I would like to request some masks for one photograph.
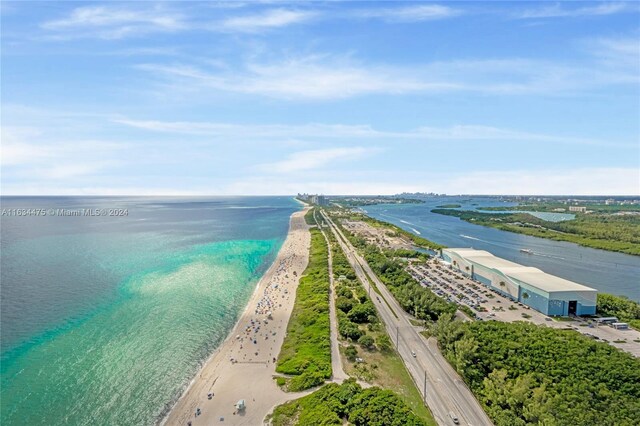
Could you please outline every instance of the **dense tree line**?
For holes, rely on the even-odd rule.
[[[569,425],[573,426],[610,425],[637,425],[640,418],[640,360],[607,344],[591,340],[574,331],[554,329],[522,322],[506,323],[493,321],[461,323],[444,314],[433,326],[431,332],[436,336],[446,358],[463,377],[497,426],[540,425]]]
[[[431,212],[456,217],[475,224],[493,227],[503,230],[556,240],[572,242],[585,246],[636,255],[640,255],[640,217],[631,215],[621,216],[616,216],[601,214],[578,214],[574,220],[555,222],[545,221],[525,213],[503,214],[445,209],[435,209]]]
[[[271,423],[275,426],[288,426],[299,425],[310,426],[341,425],[348,424],[358,426],[422,426],[426,424],[393,392],[375,387],[363,389],[351,378],[340,385],[333,383],[328,384],[311,394],[299,399],[286,403],[275,408],[271,418]]]
[[[405,269],[405,264],[396,259],[392,251],[381,251],[373,246],[367,246],[364,251],[364,257],[373,271],[387,287],[405,311],[412,314],[419,319],[435,320],[441,315],[447,313],[455,313],[456,305],[441,298],[428,289],[420,285]]]
[[[331,367],[329,303],[328,248],[322,233],[317,229],[311,229],[311,246],[309,263],[300,280],[297,290],[295,304],[287,328],[287,333],[278,360],[276,371],[284,374],[295,375],[287,384],[287,389],[291,391],[298,391],[322,384],[324,380],[330,378],[332,373]]]
[[[640,303],[634,301],[624,296],[619,296],[603,293],[598,293],[597,298],[597,304],[596,308],[599,315],[606,316],[612,316],[616,317],[621,321],[630,323],[636,329],[640,330]]]
[[[378,324],[377,314],[374,305],[369,299],[367,294],[357,279],[356,275],[332,232],[326,232],[331,248],[333,272],[336,280],[336,300],[338,331],[343,338],[359,344],[364,348],[370,350],[375,348],[375,340],[372,336],[368,335],[366,330],[362,325]]]

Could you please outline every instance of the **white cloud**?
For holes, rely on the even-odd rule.
[[[44,29],[53,32],[58,38],[93,37],[108,39],[117,39],[132,35],[154,32],[178,31],[185,28],[186,24],[182,15],[174,11],[165,10],[157,7],[133,8],[128,8],[109,6],[83,6],[75,9],[65,18],[45,22],[40,26]]]
[[[291,154],[287,159],[277,162],[262,165],[258,168],[266,172],[287,173],[302,171],[307,171],[324,167],[335,162],[340,161],[351,160],[360,158],[375,151],[375,149],[359,147],[354,147],[350,148],[335,148],[327,149],[302,151]]]
[[[396,94],[445,91],[461,89],[457,84],[445,82],[422,80],[411,73],[389,67],[366,66],[344,63],[336,63],[328,58],[324,61],[317,57],[307,57],[273,64],[248,64],[245,69],[222,72],[208,71],[191,66],[146,64],[138,66],[139,69],[152,72],[161,77],[175,80],[175,86],[196,85],[202,88],[288,99],[314,99],[319,100],[347,98],[360,95],[385,93]]]
[[[626,3],[617,2],[615,3],[602,3],[594,6],[571,8],[566,8],[559,3],[535,9],[528,9],[518,15],[518,18],[525,19],[550,18],[573,17],[598,16],[604,16],[635,10]],[[578,1],[573,4],[580,4]]]
[[[359,10],[355,12],[354,16],[360,18],[374,18],[381,19],[388,22],[416,22],[448,18],[460,15],[462,13],[460,10],[441,5],[431,4],[426,5],[421,5],[405,7],[385,8],[375,8]]]
[[[301,23],[306,22],[317,16],[317,12],[280,9],[272,9],[260,14],[232,17],[228,18],[215,26],[213,30],[228,32],[238,32],[253,33],[275,28],[278,28]]]
[[[621,63],[604,63],[596,57],[591,61],[579,66],[548,61],[514,58],[498,59],[446,61],[408,66],[392,66],[360,63],[349,58],[341,58],[324,55],[313,55],[294,59],[265,63],[251,62],[232,69],[205,68],[181,64],[140,64],[137,68],[154,74],[163,82],[162,93],[166,95],[167,85],[177,91],[193,93],[212,91],[230,92],[291,100],[319,100],[342,99],[367,95],[409,95],[453,92],[504,95],[523,95],[540,94],[556,96],[568,93],[584,94],[589,91],[618,84],[637,84],[640,80],[638,73]]]
[[[127,148],[125,144],[101,141],[87,140],[72,142],[57,142],[41,143],[41,131],[36,129],[23,127],[5,127],[1,129],[2,138],[1,153],[1,162],[3,170],[3,177],[22,178],[32,179],[37,178],[59,180],[94,174],[99,171],[122,164],[120,153]]]
[[[515,142],[524,141],[615,147],[636,147],[634,142],[603,141],[590,138],[555,135],[522,131],[483,125],[457,125],[446,127],[423,126],[418,128],[401,131],[391,131],[379,130],[369,125],[356,125],[312,123],[297,125],[283,125],[279,124],[261,125],[200,122],[172,122],[152,120],[136,120],[118,117],[114,122],[140,129],[157,132],[221,138],[225,140],[236,139],[259,139],[264,140],[279,139],[336,139],[351,140],[355,139],[376,140],[411,140],[437,142],[442,141],[496,141]]]
[[[618,38],[600,38],[592,40],[588,40],[585,44],[588,52],[598,59],[606,68],[613,69],[624,69],[628,70],[627,76],[630,82],[638,82],[640,73],[640,42],[638,37],[620,37]]]

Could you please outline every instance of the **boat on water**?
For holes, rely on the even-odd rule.
[[[520,252],[528,254],[533,254],[533,251],[530,249],[526,249],[522,248],[524,249],[520,249]]]

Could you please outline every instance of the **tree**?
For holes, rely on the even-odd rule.
[[[372,303],[367,301],[367,302],[354,306],[347,314],[349,318],[352,322],[359,323],[364,323],[369,321],[369,316],[375,316],[375,309],[372,304]]]
[[[336,307],[342,311],[342,312],[347,313],[351,310],[353,306],[353,302],[352,300],[342,296],[339,296],[336,300]]]
[[[344,320],[339,322],[339,327],[338,325],[339,333],[345,338],[350,339],[355,341],[360,338],[364,333],[358,328],[357,324],[352,322],[347,319]]]
[[[353,345],[349,345],[345,350],[345,355],[349,361],[354,362],[358,354],[357,348]]]
[[[392,348],[392,344],[390,339],[388,335],[387,334],[383,334],[377,338],[377,345],[380,350],[384,352],[390,351]]]
[[[358,340],[358,344],[367,349],[373,349],[375,346],[375,342],[374,338],[368,335],[362,335]]]

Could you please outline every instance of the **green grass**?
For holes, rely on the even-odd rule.
[[[323,236],[318,229],[311,229],[311,246],[309,263],[300,280],[296,294],[295,304],[287,328],[287,333],[278,358],[276,372],[296,376],[288,380],[286,389],[290,391],[297,391],[313,387],[322,383],[331,376],[330,330],[329,321],[329,288],[327,246]]]
[[[300,425],[304,426],[329,425],[374,425],[397,426],[414,426],[429,425],[416,416],[394,392],[375,387],[363,389],[351,379],[340,385],[333,383],[327,385],[309,395],[276,407],[269,419],[270,423],[275,426],[285,426]]]
[[[555,321],[560,322],[570,322],[575,321],[575,319],[570,317],[552,316],[554,317],[550,317]]]

